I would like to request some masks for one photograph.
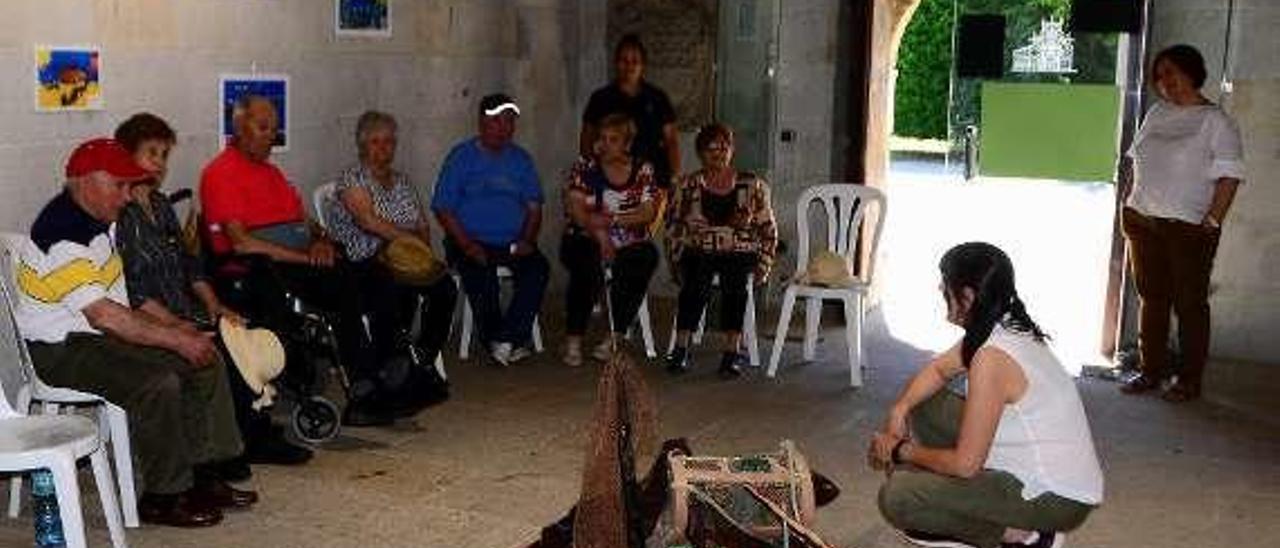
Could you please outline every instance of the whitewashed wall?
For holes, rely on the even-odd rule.
[[[575,152],[581,88],[604,74],[580,75],[579,51],[602,49],[602,44],[580,44],[578,28],[596,26],[583,18],[597,17],[586,0],[392,0],[393,37],[385,40],[335,38],[332,0],[6,0],[0,3],[0,193],[0,230],[24,230],[47,199],[59,190],[64,159],[77,142],[92,136],[110,134],[118,123],[137,111],[147,110],[166,118],[179,133],[179,145],[171,161],[170,189],[195,185],[202,166],[218,151],[218,78],[220,73],[285,73],[291,77],[290,150],[273,158],[297,185],[307,192],[355,159],[352,131],[356,117],[365,109],[376,108],[397,115],[402,125],[398,163],[427,195],[449,146],[474,132],[476,101],[487,92],[506,91],[517,96],[525,110],[517,139],[534,154],[549,191]],[[105,111],[43,114],[33,111],[33,48],[35,44],[99,44],[102,48]]]

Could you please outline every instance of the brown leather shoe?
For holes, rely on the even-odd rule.
[[[1165,401],[1176,403],[1180,403],[1194,400],[1200,398],[1201,389],[1200,384],[1180,381],[1171,385],[1161,396]]]
[[[205,507],[219,510],[224,509],[240,509],[249,507],[256,503],[259,497],[255,491],[237,489],[220,480],[201,483],[190,491],[190,497],[194,503]]]
[[[184,494],[176,495],[145,494],[139,499],[138,506],[140,521],[150,524],[187,528],[193,528],[213,526],[221,522],[223,518],[221,511],[215,508],[209,508],[195,503]]]

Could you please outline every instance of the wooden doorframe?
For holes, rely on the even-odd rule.
[[[876,0],[848,0],[840,3],[839,20],[838,50],[842,53],[838,59],[836,70],[837,76],[833,122],[833,129],[837,150],[833,157],[833,171],[841,181],[867,184],[867,155],[871,128],[869,124],[873,35]]]
[[[1140,125],[1149,97],[1145,92],[1146,59],[1150,42],[1149,24],[1152,7],[1152,0],[1145,0],[1139,5],[1140,32],[1129,37],[1127,66],[1122,89],[1121,125],[1118,153],[1118,166],[1115,185],[1115,202],[1110,259],[1108,265],[1108,277],[1104,307],[1101,345],[1099,351],[1110,360],[1126,341],[1126,316],[1134,313],[1125,305],[1130,301],[1127,265],[1127,251],[1125,239],[1121,227],[1121,216],[1124,201],[1132,184],[1132,171],[1130,163],[1125,153],[1131,145]]]

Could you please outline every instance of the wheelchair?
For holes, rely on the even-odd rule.
[[[245,266],[246,270],[228,269],[225,262],[211,271],[214,285],[221,299],[234,309],[242,311],[254,327],[262,327],[272,330],[279,338],[286,351],[286,367],[274,383],[285,400],[294,403],[290,415],[290,428],[299,439],[312,444],[321,443],[335,438],[340,431],[341,415],[339,405],[324,395],[331,381],[336,379],[345,398],[350,396],[350,381],[342,364],[338,338],[334,326],[338,321],[333,314],[311,306],[298,296],[288,291],[273,271],[272,260],[259,256],[237,256],[227,260]],[[248,285],[274,279],[280,291],[267,291],[276,302],[264,302],[260,297],[265,292],[252,290]],[[277,311],[287,312],[283,317]]]
[[[261,256],[218,257],[207,251],[213,248],[202,216],[195,214],[198,238],[195,252],[221,300],[244,315],[253,327],[262,327],[272,330],[280,340],[286,352],[286,368],[273,383],[282,397],[294,404],[290,417],[290,426],[297,438],[308,443],[317,444],[333,439],[340,432],[341,416],[339,406],[324,395],[330,377],[336,377],[345,397],[350,395],[350,383],[341,362],[335,328],[336,320],[332,315],[309,305],[296,295],[284,289],[271,298],[280,300],[273,303],[257,302],[248,286],[252,279],[274,279],[280,289],[285,287],[274,272],[271,259]],[[181,189],[168,195],[170,203],[176,205],[193,197],[192,189]],[[289,311],[286,318],[272,318],[276,314],[262,314],[263,309]]]
[[[337,437],[341,427],[341,408],[324,394],[335,378],[346,401],[352,400],[352,386],[347,367],[342,363],[340,341],[335,328],[338,323],[337,314],[317,308],[290,291],[278,273],[273,261],[262,255],[239,255],[220,257],[206,251],[198,254],[220,298],[234,309],[241,312],[253,326],[270,329],[279,337],[286,353],[286,368],[273,383],[284,400],[294,403],[290,415],[290,427],[298,439],[315,445]],[[416,320],[414,325],[394,335],[394,355],[383,365],[384,381],[393,380],[393,384],[410,384],[415,372],[430,371],[443,386],[443,392],[434,396],[429,405],[448,398],[448,384],[441,359],[429,364],[422,351],[413,342],[413,333],[418,326]],[[203,219],[196,215],[201,252],[211,249],[210,238]],[[367,313],[361,317],[365,342],[373,343],[372,322]],[[191,197],[191,190],[182,189],[169,196],[171,203],[178,203]],[[249,285],[265,282],[275,285],[275,291],[264,291]]]

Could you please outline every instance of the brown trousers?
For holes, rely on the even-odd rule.
[[[1171,308],[1178,318],[1178,340],[1183,359],[1179,380],[1198,387],[1207,358],[1210,333],[1210,313],[1208,298],[1210,276],[1219,239],[1218,231],[1182,221],[1147,216],[1127,207],[1122,212],[1122,228],[1129,245],[1131,267],[1140,299],[1139,350],[1142,372],[1158,378],[1169,374],[1170,363],[1168,346]]]

